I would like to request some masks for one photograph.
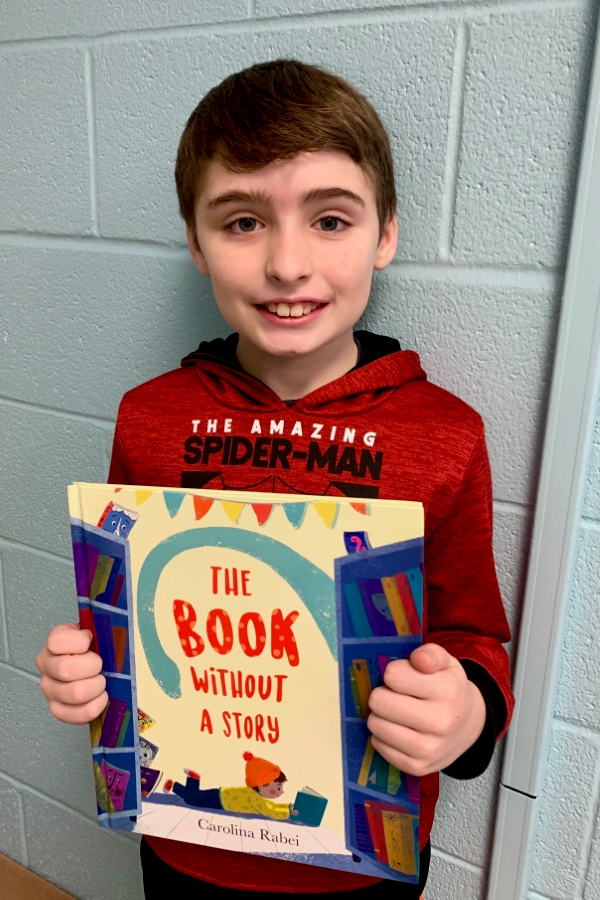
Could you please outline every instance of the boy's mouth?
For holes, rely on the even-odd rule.
[[[301,300],[303,301],[278,301],[261,304],[257,304],[256,307],[261,313],[266,314],[269,318],[302,320],[309,316],[326,304],[315,301]]]

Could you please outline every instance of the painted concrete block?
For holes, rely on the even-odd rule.
[[[558,299],[548,292],[470,284],[445,283],[435,278],[409,277],[391,267],[376,280],[371,303],[364,318],[365,326],[377,332],[397,336],[404,348],[418,350],[430,379],[456,394],[476,409],[484,417],[496,500],[532,503],[537,480],[537,464],[540,451],[555,334]]]
[[[499,15],[472,24],[467,64],[462,142],[458,179],[453,254],[457,261],[484,262],[507,265],[556,266],[564,265],[568,239],[593,38],[592,19],[583,7],[579,9],[539,10],[530,13]]]
[[[199,275],[186,255],[156,256],[6,248],[0,248],[4,290],[8,301],[3,308],[5,340],[0,340],[0,394],[42,405],[112,419],[124,391],[179,364],[182,357],[198,347],[199,341],[231,332],[222,319],[213,300],[209,280]]]
[[[399,256],[412,259],[433,259],[437,251],[441,193],[444,174],[448,106],[453,61],[454,27],[450,22],[412,22],[371,25],[308,25],[301,29],[231,33],[187,39],[167,39],[102,47],[96,54],[97,132],[100,227],[103,235],[166,241],[183,241],[184,229],[178,215],[172,174],[180,135],[186,120],[203,95],[227,75],[253,63],[285,56],[323,65],[350,79],[374,103],[390,132],[396,155],[400,229]]]
[[[600,749],[593,737],[567,731],[564,727],[554,726],[549,751],[547,772],[543,790],[539,817],[535,833],[531,887],[535,891],[559,900],[570,900],[579,894],[578,886],[587,860],[588,823],[592,820],[596,806],[596,775],[598,768]]]
[[[7,611],[6,594],[4,584],[2,561],[2,557],[0,553],[0,661],[8,661],[9,656],[8,639]]]
[[[433,847],[467,862],[484,868],[488,863],[496,803],[497,785],[500,770],[501,754],[497,749],[495,755],[485,773],[478,778],[464,781],[441,775],[440,794],[432,837]]]
[[[525,510],[508,508],[494,509],[494,550],[499,583],[509,624],[514,638],[519,621],[529,548],[531,525],[531,514]]]
[[[484,883],[483,872],[474,867],[462,864],[459,860],[454,860],[436,855],[434,850],[432,856],[430,872],[426,889],[427,900],[466,900],[484,900]]]
[[[32,0],[24,0],[18,4],[6,4],[0,25],[0,41],[22,40],[48,37],[110,34],[117,32],[242,20],[248,17],[250,8],[248,0],[220,0],[218,4],[207,0],[148,0],[133,3],[128,0],[99,0],[91,4],[83,0],[53,0],[43,3]]]
[[[90,233],[92,226],[90,205],[89,166],[83,50],[75,48],[0,53],[0,120],[2,124],[2,141],[0,145],[0,230],[42,232],[69,234]]]
[[[20,797],[18,791],[10,786],[0,775],[0,853],[13,859],[22,864],[24,863],[21,829]]]
[[[289,15],[310,14],[334,11],[367,10],[384,7],[387,9],[408,7],[420,4],[422,0],[297,0],[255,0],[255,16],[260,17],[269,17]],[[445,2],[443,0],[433,0],[432,5]],[[466,0],[455,0],[456,5]],[[482,2],[482,0],[475,0],[475,2]]]
[[[583,895],[584,900],[595,900],[600,894],[600,812],[596,818],[594,833],[592,837],[591,846],[591,850],[588,867],[586,874],[585,885]]]
[[[48,633],[53,626],[63,621],[77,621],[77,607],[72,564],[69,560],[52,559],[29,551],[0,547],[0,557],[4,573],[10,653],[10,663],[38,675],[34,658],[44,645]]]
[[[72,812],[31,794],[26,794],[24,799],[28,826],[29,863],[32,870],[81,900],[143,900],[142,880],[137,839],[98,827],[95,823],[87,822]]]
[[[53,718],[36,680],[3,666],[0,670],[0,718],[3,734],[0,744],[0,771],[62,802],[94,819],[96,814],[88,728],[62,724]],[[31,824],[27,821],[28,833]]]
[[[600,591],[600,527],[595,524],[582,523],[577,550],[577,555],[571,588],[559,675],[558,688],[555,707],[555,715],[573,722],[596,730],[600,729],[600,647],[598,641],[600,630],[600,608],[598,602]]]
[[[0,512],[0,536],[21,543],[37,547],[69,558],[71,552],[65,487],[74,480],[95,481],[106,479],[106,445],[110,440],[110,432],[90,424],[24,408],[16,408],[0,402],[0,494],[2,501]]]
[[[600,443],[593,443],[591,450],[590,461],[588,471],[587,487],[584,500],[583,515],[588,518],[600,520]]]

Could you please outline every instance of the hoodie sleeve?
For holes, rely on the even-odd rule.
[[[482,428],[461,483],[446,515],[427,538],[425,546],[425,568],[427,599],[426,640],[442,646],[463,664],[469,678],[481,687],[485,699],[490,690],[483,690],[473,673],[482,668],[496,689],[494,735],[500,738],[508,726],[514,705],[510,684],[509,659],[503,644],[510,640],[510,633],[498,585],[492,547],[492,495],[490,471],[486,446]]]

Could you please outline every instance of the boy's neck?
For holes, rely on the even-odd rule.
[[[358,350],[351,330],[334,341],[310,353],[297,356],[276,356],[266,353],[247,341],[240,335],[236,351],[237,358],[242,368],[265,384],[284,401],[297,400],[344,375],[357,364]]]

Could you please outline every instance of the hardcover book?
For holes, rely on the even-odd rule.
[[[415,883],[419,875],[419,782],[387,762],[374,748],[367,725],[370,691],[382,684],[386,666],[409,655],[421,643],[423,614],[423,509],[420,503],[310,496],[154,488],[75,483],[68,490],[80,625],[93,633],[92,648],[102,657],[109,701],[101,716],[90,725],[92,764],[99,822],[101,826]]]

